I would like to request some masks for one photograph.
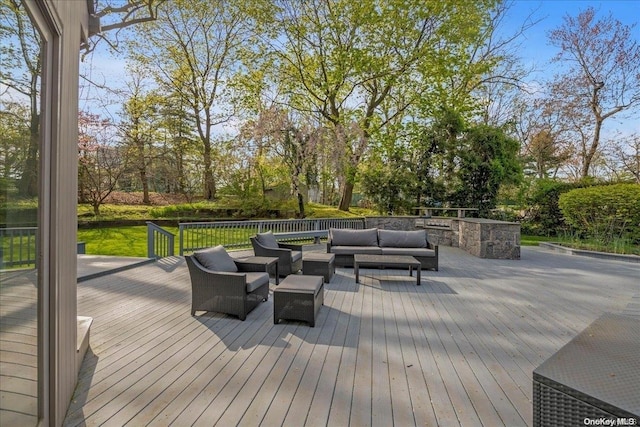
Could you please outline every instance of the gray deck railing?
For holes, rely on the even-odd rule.
[[[13,267],[30,266],[35,265],[37,254],[37,227],[12,227],[10,228],[0,228],[0,269],[8,267]]]
[[[247,248],[251,247],[249,238],[257,233],[271,231],[276,235],[281,234],[283,241],[298,241],[313,240],[314,236],[326,237],[329,228],[364,228],[364,218],[324,218],[320,219],[278,220],[260,220],[179,223],[180,255],[200,249],[218,245],[222,245],[228,248]]]
[[[151,222],[146,222],[147,226],[147,256],[150,258],[160,258],[174,255],[175,235]]]

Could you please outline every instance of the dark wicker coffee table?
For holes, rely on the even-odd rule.
[[[307,321],[311,327],[315,327],[315,321],[321,305],[324,303],[324,277],[307,275],[292,274],[286,277],[274,291],[273,295],[274,307],[274,323],[278,324],[281,319]]]
[[[354,256],[354,270],[356,283],[359,283],[359,268],[364,266],[381,267],[387,267],[408,268],[411,277],[413,274],[413,269],[417,269],[417,286],[421,285],[421,263],[412,256],[384,255],[356,254]]]
[[[572,426],[586,425],[585,420],[614,419],[614,424],[588,424],[592,425],[637,425],[640,420],[640,318],[610,314],[605,314],[596,320],[582,332],[533,371],[533,426]],[[627,424],[622,423],[617,420],[624,420]]]

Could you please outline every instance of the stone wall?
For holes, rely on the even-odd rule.
[[[365,228],[376,228],[392,230],[415,230],[416,226],[415,222],[417,218],[414,216],[383,216],[379,217],[365,217]]]
[[[459,221],[459,247],[472,254],[481,258],[502,259],[520,259],[520,224],[516,223],[483,219],[470,218]]]

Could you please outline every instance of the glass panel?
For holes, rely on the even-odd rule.
[[[38,269],[39,189],[39,127],[42,39],[31,22],[22,3],[17,0],[0,0],[0,260],[0,426],[32,426],[38,423],[38,291],[39,273]]]

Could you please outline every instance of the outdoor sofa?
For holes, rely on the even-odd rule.
[[[197,251],[192,255],[186,255],[185,259],[189,269],[192,287],[192,300],[191,315],[194,316],[196,311],[218,312],[238,316],[241,320],[245,320],[248,313],[269,297],[269,278],[265,264],[249,262],[232,258],[221,245],[204,250]]]
[[[327,252],[335,254],[335,265],[340,266],[353,266],[355,254],[398,255],[412,256],[421,263],[421,268],[438,270],[438,246],[428,241],[426,230],[404,231],[372,228],[368,229],[337,229],[331,228],[329,232],[329,238],[327,244]]]

